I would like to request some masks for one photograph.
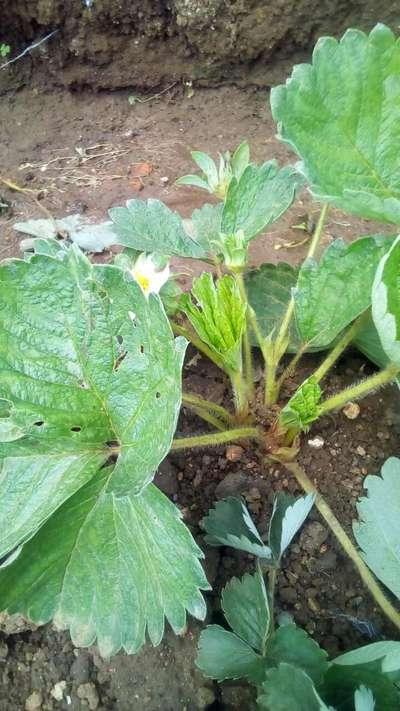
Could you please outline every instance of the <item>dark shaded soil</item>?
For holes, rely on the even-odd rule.
[[[14,56],[25,47],[52,32],[58,33],[27,57],[0,73],[0,89],[24,85],[34,85],[116,89],[124,87],[154,87],[174,81],[191,80],[208,85],[223,81],[268,86],[275,81],[283,59],[292,60],[309,51],[319,36],[329,34],[340,36],[349,26],[369,30],[377,21],[383,21],[395,28],[398,22],[398,4],[393,0],[384,0],[378,6],[374,0],[290,0],[208,0],[144,0],[140,2],[105,0],[16,0],[2,3],[1,13],[0,42],[11,44]]]
[[[173,185],[176,177],[191,170],[188,148],[209,149],[212,153],[234,147],[247,136],[256,160],[278,157],[282,163],[294,159],[276,139],[263,91],[227,88],[199,91],[190,100],[174,90],[149,103],[129,105],[127,93],[107,95],[19,92],[1,103],[0,175],[21,185],[42,189],[42,203],[57,217],[81,210],[94,220],[106,219],[106,210],[132,196],[157,197],[186,215],[205,201],[201,193]],[[23,625],[13,634],[9,620],[0,619],[0,711],[74,709],[101,709],[105,711],[194,711],[210,708],[252,709],[252,694],[242,686],[225,684],[218,688],[197,673],[194,662],[199,626],[191,621],[187,635],[179,639],[169,632],[159,649],[147,648],[134,658],[120,655],[110,661],[101,660],[95,650],[75,650],[66,635],[47,627],[33,631]],[[278,582],[278,610],[289,612],[332,654],[370,640],[354,627],[354,619],[374,625],[378,638],[395,634],[381,617],[348,560],[343,555],[317,514],[313,512],[299,537],[291,547]],[[349,533],[365,475],[377,472],[387,456],[399,454],[398,390],[388,388],[362,401],[360,417],[350,422],[342,413],[320,421],[303,440],[301,461]],[[202,546],[200,520],[218,496],[242,494],[262,531],[267,527],[274,493],[282,489],[297,491],[293,478],[276,465],[264,468],[251,450],[235,453],[240,457],[231,462],[225,449],[171,455],[157,477],[157,483],[176,503]],[[315,219],[316,208],[305,191],[282,221],[253,245],[252,262],[284,260],[299,263],[306,246],[291,246],[305,237],[292,226],[308,218]],[[215,590],[208,596],[210,620],[219,614],[219,590],[228,578],[252,566],[251,558],[226,550],[209,549],[206,558],[207,574]],[[13,222],[42,214],[27,194],[10,191],[3,185],[0,191],[12,204],[12,213],[0,218],[0,257],[18,255],[18,239],[12,229]],[[203,358],[194,363],[190,352],[184,372],[185,388],[229,405],[227,383]],[[323,242],[341,236],[347,239],[377,230],[375,225],[350,218],[332,210]],[[362,369],[371,367],[356,353],[350,353],[337,365],[326,387],[330,392],[358,378]],[[180,421],[180,433],[205,431],[201,421],[185,410]],[[134,168],[144,162],[153,164],[152,173],[142,179],[143,189],[135,193]],[[107,157],[78,161],[75,146],[98,153],[110,151]],[[322,449],[315,450],[308,444],[317,434],[325,440]],[[68,160],[49,163],[60,154]]]

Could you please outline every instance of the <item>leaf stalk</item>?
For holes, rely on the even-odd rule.
[[[174,439],[171,448],[173,450],[211,446],[216,446],[240,440],[249,439],[263,440],[261,431],[255,427],[243,427],[210,434]]]

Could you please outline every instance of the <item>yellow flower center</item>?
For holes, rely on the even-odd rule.
[[[137,275],[137,280],[144,292],[146,292],[149,290],[150,286],[150,280],[146,277],[141,275]]]

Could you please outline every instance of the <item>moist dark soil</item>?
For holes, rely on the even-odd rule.
[[[106,218],[107,209],[131,197],[157,197],[186,216],[205,201],[202,193],[173,185],[176,178],[192,169],[188,152],[191,147],[215,152],[233,147],[247,137],[256,161],[276,157],[285,164],[294,158],[274,137],[275,131],[263,91],[230,88],[196,91],[192,99],[174,90],[146,103],[128,104],[128,93],[108,94],[39,93],[25,90],[1,99],[0,112],[3,139],[0,148],[0,176],[21,186],[41,190],[39,202],[57,218],[78,210],[97,222]],[[204,709],[248,710],[254,706],[252,691],[238,683],[217,685],[201,677],[194,664],[200,625],[190,620],[186,635],[178,638],[168,631],[162,644],[156,650],[149,646],[133,658],[121,653],[111,660],[102,660],[95,649],[75,649],[66,633],[57,631],[50,625],[35,630],[22,621],[0,616],[0,711],[100,709],[104,711],[200,711]],[[286,555],[278,583],[277,600],[278,612],[287,612],[333,655],[374,639],[396,638],[396,633],[383,619],[350,563],[316,512],[312,514]],[[171,454],[161,466],[155,482],[178,505],[188,526],[206,553],[205,566],[213,591],[207,595],[209,610],[208,620],[220,621],[219,599],[221,588],[230,577],[252,569],[252,558],[227,549],[206,549],[200,521],[217,499],[229,495],[243,495],[261,532],[267,529],[274,493],[283,490],[299,493],[295,480],[280,466],[262,465],[253,449],[221,447],[209,450]],[[388,387],[361,401],[359,417],[350,421],[342,412],[320,420],[302,440],[300,460],[312,480],[325,497],[349,534],[364,480],[369,473],[377,473],[388,456],[399,455],[400,420],[397,389]],[[292,226],[315,219],[318,210],[305,191],[280,223],[253,245],[252,264],[279,260],[298,263],[304,255],[306,234]],[[212,365],[189,349],[184,371],[184,389],[230,406],[228,383]],[[19,239],[11,226],[22,219],[44,216],[29,194],[11,190],[3,182],[0,192],[11,204],[11,210],[0,218],[0,257],[19,256]],[[349,351],[336,366],[324,387],[330,394],[373,370],[360,354]],[[379,231],[376,225],[352,219],[332,209],[324,236],[325,247],[336,236],[348,240],[366,233]],[[178,426],[178,435],[208,431],[206,425],[184,408]],[[285,398],[305,378],[317,357],[310,355],[283,394]],[[180,262],[175,268],[192,274],[193,264]],[[82,151],[107,155],[81,160]],[[320,449],[311,446],[317,434],[324,442]],[[99,259],[110,259],[108,252]]]

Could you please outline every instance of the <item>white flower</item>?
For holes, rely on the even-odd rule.
[[[136,261],[131,271],[134,278],[141,287],[146,296],[151,293],[158,293],[162,287],[167,281],[170,275],[170,268],[168,264],[162,269],[158,270],[153,260],[153,255],[142,253]]]

